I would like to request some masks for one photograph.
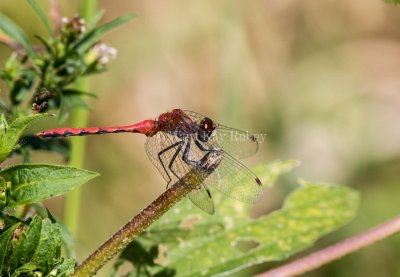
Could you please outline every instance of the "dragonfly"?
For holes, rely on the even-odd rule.
[[[145,120],[132,125],[108,127],[66,128],[60,128],[43,131],[35,135],[39,137],[44,138],[79,136],[112,133],[139,133],[148,136],[144,147],[151,162],[159,171],[167,183],[167,188],[187,174],[192,169],[198,167],[212,155],[219,154],[221,160],[215,170],[205,178],[199,178],[199,182],[193,182],[196,184],[186,184],[193,187],[186,197],[201,209],[210,214],[215,212],[214,202],[209,188],[213,187],[229,197],[247,203],[252,204],[261,199],[263,193],[261,181],[251,170],[237,160],[256,154],[258,147],[258,142],[255,136],[246,132],[225,126],[216,122],[209,118],[195,112],[178,109],[174,109],[160,115],[154,120]]]

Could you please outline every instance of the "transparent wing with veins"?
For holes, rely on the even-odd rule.
[[[145,147],[149,158],[154,165],[162,175],[168,184],[167,186],[171,185],[176,182],[188,173],[193,167],[183,161],[183,156],[184,148],[188,142],[184,141],[173,135],[163,132],[159,132],[153,136],[147,139]],[[207,188],[202,182],[205,176],[198,176],[198,178],[194,183],[196,184],[187,184],[194,186],[193,189],[186,197],[192,201],[197,206],[209,214],[214,214],[214,205],[210,193]],[[189,154],[190,159],[200,160],[200,153],[193,152]]]
[[[212,147],[223,149],[227,153],[236,159],[240,159],[249,157],[255,154],[258,150],[258,142],[256,138],[253,134],[223,125],[218,123],[213,120],[214,125],[216,126],[215,133],[210,139],[207,143],[214,146]],[[184,112],[196,123],[199,124],[206,117],[202,115],[195,112],[185,110]]]
[[[212,174],[206,177],[200,176],[196,183],[197,185],[187,196],[194,204],[210,214],[214,213],[214,206],[208,187],[212,186],[219,190],[230,197],[248,203],[253,203],[260,199],[262,195],[262,190],[261,183],[255,175],[247,168],[229,154],[222,150],[223,159]],[[186,160],[195,161],[200,161],[209,151],[222,151],[215,144],[207,142],[201,142],[197,139],[195,134],[188,135],[184,141],[175,136],[164,132],[158,132],[155,136],[149,137],[146,143],[146,151],[150,159],[160,172],[169,185],[176,182],[191,170],[193,166],[185,161],[184,154],[185,150],[188,151]]]
[[[211,186],[230,197],[245,203],[253,204],[262,198],[263,193],[261,181],[258,178],[253,172],[227,153],[224,152],[222,160],[213,174],[210,175],[204,182],[206,186]]]

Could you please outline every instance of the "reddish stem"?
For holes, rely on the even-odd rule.
[[[358,235],[345,240],[321,250],[313,253],[307,256],[294,261],[259,275],[257,277],[282,277],[299,275],[317,268],[323,265],[333,261],[358,250],[390,236],[396,233],[400,232],[400,215],[387,222]]]

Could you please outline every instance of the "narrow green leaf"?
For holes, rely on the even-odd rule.
[[[70,88],[66,88],[68,89],[62,89],[61,91],[64,96],[67,95],[87,96],[95,98],[98,98],[96,94],[95,93],[87,92],[81,90]]]
[[[24,164],[10,167],[0,172],[0,176],[4,178],[4,180],[11,182],[11,189],[9,206],[11,207],[23,204],[32,203],[65,193],[99,175],[98,173],[65,166],[61,166],[41,164]]]
[[[0,132],[0,163],[5,160],[8,156],[14,149],[15,146],[18,142],[24,130],[31,124],[36,120],[42,118],[49,116],[48,114],[34,114],[36,115],[24,116],[19,117],[6,127],[6,129],[4,132]]]
[[[51,45],[46,40],[46,39],[38,35],[35,35],[35,39],[36,37],[42,44],[46,49],[47,52],[51,54],[54,54],[54,50],[53,50]]]
[[[42,226],[39,243],[37,247],[36,251],[30,261],[30,262],[35,264],[42,272],[49,272],[52,268],[56,266],[60,258],[61,250],[61,236],[59,228],[57,224],[54,224],[47,218],[42,220]]]
[[[105,12],[105,10],[104,9],[100,9],[102,10],[98,10],[92,17],[91,16],[87,22],[86,27],[90,30],[94,28],[103,16]]]
[[[4,15],[5,14],[0,13],[0,30],[4,32],[7,35],[12,38],[23,46],[27,52],[28,56],[31,58],[36,58],[37,56],[35,52],[31,46],[26,36],[22,30],[10,19]]]
[[[76,49],[81,53],[85,52],[85,51],[100,39],[104,34],[117,27],[131,20],[136,17],[136,15],[130,14],[122,16],[121,16],[103,25],[92,30],[85,34],[82,38],[75,46]]]
[[[3,269],[4,260],[9,250],[9,243],[12,237],[14,232],[20,225],[21,224],[15,224],[2,233],[0,236],[0,275],[2,274],[2,270],[1,269]]]
[[[28,0],[28,2],[36,13],[47,29],[50,35],[52,35],[54,38],[54,32],[50,21],[46,14],[43,10],[37,3],[35,0]]]
[[[42,221],[39,217],[35,216],[29,226],[27,230],[22,232],[17,240],[16,246],[12,250],[9,262],[10,271],[13,272],[19,267],[23,265],[29,261],[33,255],[36,249],[39,242],[40,234],[41,233]]]

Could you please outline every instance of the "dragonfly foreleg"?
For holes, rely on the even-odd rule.
[[[191,144],[191,138],[189,137],[185,148],[183,153],[182,160],[186,163],[191,166],[197,167],[202,165],[204,162],[214,150],[205,149],[204,151],[205,151],[209,152],[205,154],[202,159],[195,161],[197,160],[191,160],[189,157],[190,150]],[[212,199],[209,189],[203,184],[202,186],[205,188],[210,199],[211,197]],[[195,188],[199,189],[200,187],[199,185]]]
[[[200,165],[201,163],[201,161],[199,160],[191,160],[189,157],[190,150],[191,144],[191,139],[192,138],[188,137],[186,146],[183,153],[183,157],[182,158],[184,162],[191,166],[195,166],[195,167]]]
[[[195,140],[195,143],[198,148],[202,151],[210,152],[217,151],[219,150],[217,149],[209,149],[205,147],[197,140]]]

